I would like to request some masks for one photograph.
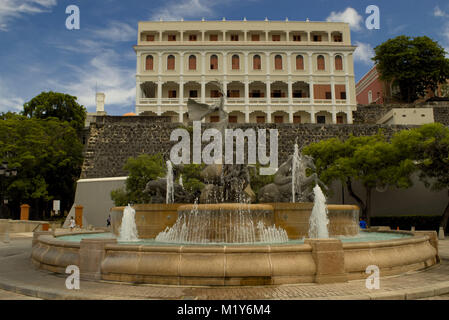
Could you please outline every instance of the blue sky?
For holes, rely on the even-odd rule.
[[[137,21],[158,20],[161,16],[165,20],[197,20],[203,17],[207,20],[221,20],[222,16],[229,20],[262,20],[266,17],[271,20],[298,20],[325,21],[329,19],[342,20],[350,23],[352,43],[358,46],[355,57],[356,80],[360,79],[372,66],[371,57],[373,48],[387,39],[403,34],[411,36],[427,35],[437,41],[449,51],[449,2],[445,0],[315,0],[311,1],[297,0],[176,0],[153,1],[131,0],[84,0],[80,1],[44,0],[0,0],[0,111],[22,111],[22,104],[41,92],[50,90],[68,93],[77,96],[80,103],[86,106],[89,111],[94,111],[96,85],[99,92],[106,92],[106,112],[113,115],[134,111],[135,95],[135,54],[132,47],[137,41]],[[380,8],[381,18],[380,30],[369,30],[365,28],[366,10],[367,5],[376,5]],[[66,30],[66,7],[72,4],[79,6],[81,19],[80,30]]]

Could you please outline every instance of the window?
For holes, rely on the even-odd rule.
[[[313,37],[313,41],[316,42],[321,42],[322,40],[322,36],[320,35],[314,35]]]
[[[272,35],[272,41],[280,41],[280,35]]]
[[[343,116],[339,115],[341,116],[337,116],[336,121],[337,119],[337,124],[343,124],[344,122],[344,120]]]
[[[293,35],[293,41],[300,42],[301,40],[301,36],[299,35]]]
[[[228,97],[233,98],[239,98],[240,96],[240,91],[238,90],[232,90],[228,91]]]
[[[372,93],[371,89],[368,93],[368,102],[370,105],[373,101]]]
[[[264,94],[259,90],[252,90],[249,95],[249,97],[254,98],[260,98],[264,97]]]
[[[275,116],[274,119],[274,123],[283,123],[283,116]]]
[[[304,70],[304,59],[302,55],[298,55],[296,58],[296,70]]]
[[[210,93],[210,97],[212,98],[216,98],[220,97],[220,93],[219,90],[211,90]]]
[[[343,60],[341,56],[339,55],[338,54],[335,58],[335,70],[343,70]]]
[[[280,55],[276,55],[275,58],[275,70],[282,70],[282,56]]]
[[[197,41],[197,35],[189,35],[189,41]]]
[[[168,97],[171,98],[176,98],[177,94],[176,90],[169,90],[168,93]]]
[[[259,55],[255,55],[253,58],[253,69],[256,70],[261,70],[261,57]]]
[[[275,98],[279,98],[283,97],[282,90],[273,90],[272,93],[272,97]]]
[[[189,97],[192,98],[197,98],[198,96],[198,91],[196,90],[190,90],[189,93]]]
[[[171,34],[169,35],[168,36],[168,41],[176,41],[176,35]]]
[[[146,41],[155,41],[155,39],[154,35],[147,35],[146,37]]]
[[[146,58],[145,70],[153,70],[153,56],[149,55]]]
[[[234,116],[229,116],[228,118],[228,122],[231,123],[237,123],[237,116],[233,115]]]
[[[320,70],[325,70],[325,61],[324,56],[320,55],[317,58],[317,69]]]
[[[334,35],[334,42],[343,42],[343,38],[342,35]]]
[[[175,68],[175,57],[173,55],[169,55],[167,58],[167,70],[174,70]]]
[[[330,100],[332,99],[332,95],[331,92],[325,92],[325,99]]]
[[[218,35],[216,34],[211,34],[209,37],[209,41],[218,41]]]
[[[210,122],[219,122],[219,116],[210,116]]]
[[[301,98],[303,97],[302,92],[302,90],[294,90],[293,93],[293,98]]]
[[[257,116],[256,118],[256,122],[259,123],[265,123],[265,116]]]
[[[293,123],[301,123],[301,116],[293,116]]]
[[[232,34],[231,37],[231,41],[239,41],[239,36],[236,34]]]
[[[233,55],[232,58],[232,69],[234,70],[238,70],[239,68],[239,56],[237,55]]]
[[[346,100],[346,92],[341,92],[340,95],[340,99],[342,100]]]
[[[190,56],[189,57],[189,70],[196,70],[196,56],[192,55]]]
[[[218,68],[218,56],[216,55],[212,55],[210,58],[210,69],[213,70],[217,70]]]
[[[251,40],[254,41],[260,41],[260,35],[258,34],[254,34],[251,36]]]
[[[325,124],[326,122],[326,117],[324,116],[319,116],[321,115],[317,116],[317,123],[320,124]]]

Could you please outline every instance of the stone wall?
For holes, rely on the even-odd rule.
[[[389,111],[394,108],[433,108],[434,114],[434,120],[445,125],[449,125],[449,102],[425,102],[427,103],[409,104],[392,104],[378,105],[374,104],[370,105],[358,105],[357,110],[353,112],[353,122],[356,124],[374,124]]]
[[[141,154],[147,154],[162,153],[168,160],[171,147],[176,143],[170,141],[170,135],[173,130],[182,126],[178,123],[170,123],[169,118],[157,117],[128,117],[105,116],[96,118],[96,122],[90,125],[90,134],[85,151],[85,158],[82,171],[81,178],[98,178],[126,176],[127,172],[123,170],[123,166],[129,157],[136,157]],[[233,124],[229,127],[245,129],[249,128],[278,129],[279,133],[279,164],[286,160],[293,152],[293,146],[296,140],[301,147],[314,142],[334,137],[347,137],[352,134],[357,136],[362,135],[372,135],[378,133],[381,129],[388,137],[400,130],[409,128],[405,126],[391,126],[371,124],[337,125],[309,124]],[[211,125],[203,124],[203,130]]]

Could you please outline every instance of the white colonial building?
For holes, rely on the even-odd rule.
[[[221,81],[227,94],[226,105],[230,122],[323,123],[352,123],[352,111],[356,109],[356,103],[353,58],[355,47],[351,45],[349,24],[343,23],[325,22],[271,21],[221,21],[176,21],[138,22],[138,44],[134,47],[137,57],[136,92],[136,114],[171,116],[175,122],[188,122],[187,101],[189,97],[201,102],[210,104],[219,99],[219,92],[214,82]],[[218,121],[218,116],[212,114],[206,121]]]

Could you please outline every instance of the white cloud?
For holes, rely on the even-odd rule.
[[[182,0],[180,1],[170,1],[164,6],[158,9],[151,15],[150,20],[156,20],[163,19],[164,21],[171,20],[180,20],[183,18],[200,18],[206,16],[211,16],[215,14],[212,8],[218,3],[213,0]]]
[[[21,17],[27,14],[33,14],[46,12],[50,12],[52,7],[57,5],[57,0],[0,0],[0,31],[8,31],[8,24],[13,20]]]
[[[339,12],[335,12],[333,11],[326,20],[326,21],[331,22],[344,22],[349,23],[350,26],[352,30],[356,31],[360,31],[362,28],[361,24],[363,20],[362,16],[353,8],[349,7],[344,10],[345,11]]]
[[[103,29],[97,29],[92,32],[100,38],[105,40],[118,41],[132,41],[137,39],[137,33],[136,29],[125,23],[117,21],[111,21],[108,25],[108,27]]]
[[[354,42],[357,47],[357,48],[354,53],[354,60],[357,61],[361,62],[368,65],[372,65],[373,63],[374,62],[370,59],[375,56],[374,55],[374,51],[370,44],[366,43],[358,42]]]
[[[122,66],[123,60],[122,56],[114,51],[106,49],[91,59],[84,66],[68,66],[72,69],[71,76],[72,81],[50,81],[51,85],[61,91],[66,92],[77,97],[79,103],[90,109],[89,111],[95,111],[95,90],[98,89],[98,92],[104,92],[106,96],[106,111],[108,111],[108,106],[115,105],[134,105],[135,95],[135,68],[129,69]]]
[[[0,80],[0,112],[9,112],[7,111],[17,112],[21,111],[23,109],[24,99],[12,95],[11,91],[6,82]]]
[[[445,12],[440,9],[439,6],[436,6],[434,9],[434,13],[433,13],[435,17],[448,17],[449,15]]]

